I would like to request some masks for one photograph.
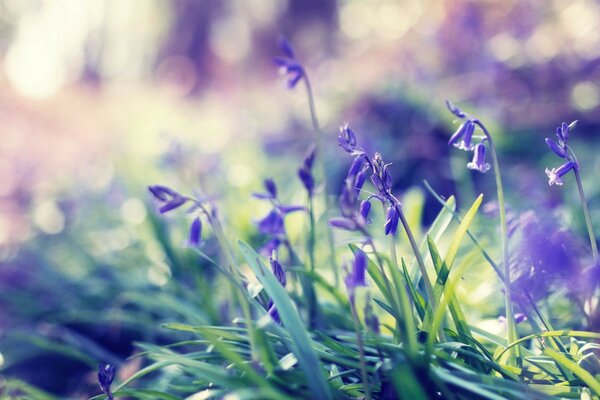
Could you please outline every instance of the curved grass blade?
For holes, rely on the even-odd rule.
[[[548,348],[547,348],[542,352],[546,355],[552,358],[554,361],[573,373],[578,377],[592,390],[596,393],[596,395],[600,396],[600,382],[595,378],[587,371],[581,367],[577,364],[570,360],[562,354]]]
[[[268,295],[270,296],[278,310],[284,327],[288,331],[293,343],[293,350],[300,365],[304,372],[308,382],[308,385],[315,398],[322,399],[331,399],[332,395],[330,387],[326,380],[322,366],[312,347],[311,339],[298,313],[289,296],[285,290],[277,280],[269,268],[266,268],[261,261],[261,257],[245,242],[238,240],[238,244],[243,255],[252,270],[263,286]]]

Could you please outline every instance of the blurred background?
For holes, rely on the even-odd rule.
[[[216,197],[231,231],[256,235],[253,222],[267,213],[269,206],[249,199],[252,192],[261,190],[262,179],[271,176],[280,183],[291,181],[313,136],[303,87],[289,91],[273,63],[280,34],[290,38],[312,81],[325,144],[323,151],[331,196],[338,193],[348,160],[337,148],[335,139],[340,122],[348,120],[367,149],[378,150],[392,163],[397,191],[413,190],[425,204],[420,224],[429,224],[440,206],[421,189],[424,178],[442,195],[458,194],[459,205],[470,202],[480,190],[495,199],[492,176],[474,175],[464,168],[468,155],[447,148],[447,139],[455,128],[443,102],[447,98],[486,121],[498,141],[511,206],[516,214],[544,205],[555,220],[581,234],[584,248],[585,230],[573,184],[549,188],[543,169],[560,165],[543,143],[561,122],[580,121],[571,141],[578,155],[594,221],[600,224],[598,136],[600,120],[600,3],[592,0],[467,1],[405,0],[103,0],[0,0],[0,378],[0,395],[3,385],[27,392],[32,385],[59,396],[82,398],[98,392],[93,374],[99,360],[119,363],[132,354],[134,341],[165,342],[159,323],[171,320],[217,324],[219,306],[207,307],[210,270],[197,275],[198,261],[180,247],[186,235],[186,216],[159,218],[145,188],[150,184],[167,184],[188,193],[205,193]],[[281,186],[284,203],[302,202],[298,182]],[[480,317],[496,318],[499,307],[482,311]],[[141,361],[134,359],[121,369],[135,370]]]

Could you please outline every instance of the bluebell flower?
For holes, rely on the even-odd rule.
[[[263,234],[270,235],[281,235],[285,234],[284,220],[281,212],[277,209],[273,209],[272,211],[268,213],[265,217],[258,222],[258,227],[259,231]]]
[[[345,151],[349,153],[353,153],[356,149],[357,140],[355,135],[351,128],[349,127],[348,123],[344,123],[339,130],[340,132],[337,139],[339,146]]]
[[[357,287],[366,287],[366,281],[367,257],[362,250],[357,248],[354,256],[354,260],[351,272],[346,276],[345,281],[346,286],[350,296],[351,301],[354,301],[354,292]]]
[[[187,202],[189,198],[183,196],[177,192],[167,187],[159,185],[152,186],[147,187],[151,193],[161,204],[158,211],[162,214],[166,213],[174,209],[178,208]]]
[[[274,237],[269,240],[261,247],[260,252],[263,255],[267,257],[272,255],[273,251],[277,251],[282,243],[281,239],[277,237]]]
[[[110,388],[115,376],[116,368],[114,365],[108,364],[99,364],[98,375],[98,381],[102,391],[107,395],[108,399],[112,400],[113,396]]]
[[[269,315],[276,323],[281,324],[281,321],[280,316],[278,310],[274,304],[272,300],[270,300],[268,306],[268,313]]]
[[[485,158],[486,150],[486,146],[482,143],[478,143],[475,147],[472,161],[467,164],[467,168],[478,171],[482,173],[487,172],[490,168],[490,164],[486,162]]]
[[[555,185],[563,185],[562,177],[570,171],[575,168],[577,168],[577,164],[572,161],[567,161],[559,167],[551,169],[545,168],[545,172],[549,179],[548,183],[550,186]]]
[[[266,192],[264,193],[255,193],[251,194],[256,198],[263,199],[276,199],[277,197],[277,187],[273,179],[269,178],[264,180],[263,184],[265,188]]]
[[[366,221],[368,221],[368,217],[370,212],[371,206],[370,200],[366,199],[361,202],[359,211],[362,218]]]
[[[474,147],[471,142],[473,134],[475,130],[475,124],[470,119],[463,122],[451,137],[449,140],[448,145],[452,145],[462,150],[471,151]]]
[[[446,105],[450,112],[456,116],[457,117],[462,119],[466,117],[466,114],[460,110],[460,109],[447,99],[445,101]]]
[[[353,231],[359,230],[359,226],[356,221],[350,218],[344,217],[337,217],[329,220],[329,225],[332,227],[344,230]]]
[[[276,65],[278,65],[280,69],[280,73],[286,76],[288,88],[293,89],[305,75],[304,69],[301,63],[297,59],[295,52],[290,42],[286,38],[282,37],[279,40],[278,45],[284,57],[276,57],[273,59]]]
[[[568,156],[567,151],[565,146],[555,143],[552,139],[546,138],[545,141],[549,148],[558,156],[562,158],[568,158]]]
[[[306,208],[303,206],[291,205],[287,205],[277,204],[276,206],[279,211],[285,215],[286,215],[293,212],[302,211],[306,211]]]
[[[386,222],[384,226],[385,234],[387,235],[392,234],[390,235],[395,235],[397,230],[399,219],[399,212],[397,208],[397,205],[393,204],[393,205],[389,206],[387,211]]]
[[[286,272],[281,265],[277,259],[273,256],[270,258],[270,262],[273,274],[274,274],[280,284],[284,287],[286,286],[287,281]]]
[[[304,158],[303,163],[301,167],[298,171],[298,175],[305,188],[310,196],[312,197],[315,186],[315,182],[312,170],[316,156],[316,146],[312,145],[308,150]]]
[[[199,246],[201,241],[202,225],[200,217],[196,217],[193,221],[190,227],[188,242],[189,247],[190,246],[195,247]]]

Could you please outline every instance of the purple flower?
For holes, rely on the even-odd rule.
[[[332,227],[344,230],[353,231],[357,230],[359,227],[357,223],[353,219],[344,217],[340,217],[336,218],[333,218],[329,220],[329,225]]]
[[[161,204],[158,211],[162,214],[166,213],[181,206],[186,203],[189,199],[183,196],[178,193],[167,187],[158,185],[150,186],[148,188],[151,193]]]
[[[275,237],[276,238],[272,238],[264,244],[260,250],[260,253],[265,256],[271,256],[274,250],[276,252],[281,244],[281,240],[279,238]]]
[[[312,196],[314,189],[315,185],[315,181],[312,172],[314,161],[316,157],[316,146],[311,146],[307,152],[304,159],[302,167],[298,171],[298,175],[305,188],[310,196]]]
[[[285,215],[286,215],[293,212],[301,211],[305,211],[307,209],[303,206],[290,205],[286,205],[278,204],[277,207],[278,210]]]
[[[446,105],[450,112],[456,116],[456,117],[461,118],[461,119],[466,117],[466,114],[461,111],[460,109],[447,99],[445,101]]]
[[[563,146],[559,145],[552,140],[553,139],[546,138],[545,141],[549,148],[559,157],[567,159],[568,157],[567,151],[565,146]]]
[[[178,193],[167,187],[159,185],[155,185],[153,186],[149,186],[148,188],[152,195],[158,200],[162,202],[168,201],[174,197],[178,197],[179,195]]]
[[[114,379],[116,370],[116,366],[109,364],[99,364],[98,377],[98,381],[100,385],[101,389],[108,397],[109,400],[113,398],[110,387]]]
[[[369,212],[370,214],[371,205],[370,201],[367,199],[368,200],[364,200],[361,202],[359,211],[362,218],[366,221],[368,220]]]
[[[286,286],[287,281],[286,272],[278,261],[278,260],[272,257],[271,256],[270,261],[272,271],[275,276],[280,284],[284,287]]]
[[[462,123],[456,131],[451,137],[447,145],[452,145],[462,150],[471,151],[474,147],[471,142],[473,134],[475,130],[475,125],[472,120],[467,120]]]
[[[365,253],[361,249],[357,249],[354,255],[355,256],[351,272],[347,276],[345,280],[346,285],[351,299],[353,302],[355,289],[358,287],[366,287],[366,280],[367,258]]]
[[[556,129],[556,133],[559,140],[562,144],[566,146],[569,136],[570,130],[574,128],[576,125],[578,121],[573,121],[572,123],[568,125],[564,122],[561,125],[561,126]]]
[[[200,245],[201,239],[202,225],[201,221],[199,217],[196,217],[193,221],[190,227],[188,243],[188,245],[192,247],[196,247]]]
[[[350,128],[347,123],[344,123],[339,129],[340,132],[337,140],[340,147],[349,153],[354,153],[357,144],[356,137],[354,133]]]
[[[475,147],[472,161],[467,164],[467,168],[478,171],[482,173],[487,172],[490,168],[490,164],[485,162],[485,158],[486,148],[483,143],[478,143]]]
[[[277,196],[277,188],[275,183],[273,179],[269,178],[264,180],[263,184],[265,188],[266,192],[267,193],[253,193],[254,198],[265,199],[275,199]]]
[[[279,66],[281,74],[286,76],[288,88],[293,89],[304,76],[305,72],[303,67],[300,62],[296,58],[296,54],[290,42],[282,36],[278,43],[280,49],[284,56],[282,57],[275,57],[274,60],[275,64]]]
[[[561,178],[571,170],[577,168],[577,164],[572,161],[568,161],[558,168],[554,168],[550,170],[546,167],[545,172],[549,179],[549,186],[556,185],[563,185],[563,182]]]
[[[282,214],[279,210],[273,209],[270,213],[265,216],[262,220],[258,221],[258,227],[259,231],[263,234],[270,235],[274,235],[285,234],[284,222]]]
[[[396,205],[391,205],[387,211],[387,215],[386,222],[384,226],[386,236],[387,234],[395,235],[396,233],[399,220],[399,213]]]
[[[272,300],[269,301],[268,309],[268,313],[270,316],[276,323],[281,324],[281,321],[280,316],[278,310],[275,306]]]

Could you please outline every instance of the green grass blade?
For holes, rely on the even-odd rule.
[[[304,371],[309,387],[315,398],[324,399],[332,399],[332,393],[324,374],[324,370],[312,346],[311,340],[305,326],[302,322],[299,315],[288,294],[278,281],[269,268],[264,266],[259,255],[245,242],[238,240],[238,244],[243,255],[252,270],[263,286],[268,295],[270,296],[278,310],[284,327],[288,331],[293,343],[293,350],[301,367]]]
[[[587,371],[574,362],[570,360],[562,354],[548,348],[547,348],[542,352],[546,355],[552,358],[556,363],[560,365],[564,368],[570,371],[578,377],[592,390],[596,393],[596,395],[600,396],[600,382],[595,378]]]

